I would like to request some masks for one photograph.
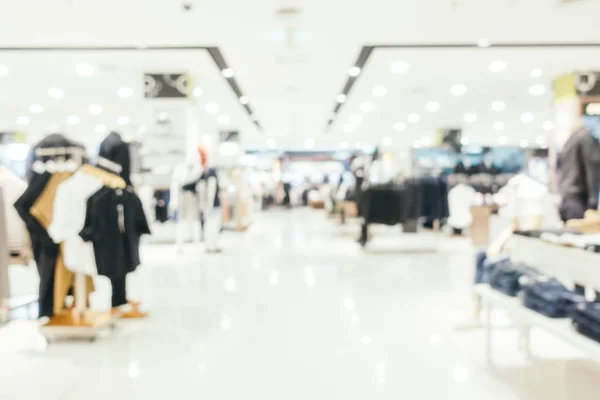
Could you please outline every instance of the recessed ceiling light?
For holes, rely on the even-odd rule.
[[[382,140],[382,144],[385,146],[391,146],[393,142],[392,138],[390,137],[384,137]]]
[[[313,138],[307,138],[306,140],[305,138],[304,145],[305,149],[312,149],[314,146],[315,142]]]
[[[501,136],[499,137],[498,138],[498,143],[503,145],[507,143],[507,137],[505,136]]]
[[[532,85],[529,89],[529,93],[533,96],[539,96],[544,94],[546,90],[545,86],[541,84],[534,84],[536,85]]]
[[[343,128],[344,132],[345,132],[349,133],[354,131],[355,127],[353,124],[349,123],[346,123]]]
[[[77,116],[68,116],[67,119],[67,123],[70,125],[76,125],[80,123],[80,118]]]
[[[545,121],[543,124],[543,129],[547,131],[549,131],[553,130],[554,126],[554,123],[551,121]]]
[[[377,97],[384,97],[387,93],[387,88],[384,86],[375,86],[372,90],[372,94]]]
[[[374,108],[372,104],[367,102],[362,102],[359,107],[362,112],[367,113],[371,112],[373,109]]]
[[[341,104],[345,102],[347,97],[345,94],[340,94],[336,97],[336,101]]]
[[[230,117],[227,115],[220,115],[217,120],[218,120],[218,124],[224,125],[222,124],[228,124],[230,121]]]
[[[406,127],[406,125],[405,124],[401,122],[398,122],[394,124],[393,127],[395,131],[404,131]]]
[[[353,66],[348,70],[348,74],[352,77],[356,77],[360,74],[361,70],[361,68],[357,66]]]
[[[524,113],[523,113],[520,118],[523,123],[528,123],[532,121],[533,121],[534,117],[532,113],[528,112]]]
[[[204,108],[206,113],[211,114],[215,113],[217,112],[219,108],[217,104],[213,103],[207,103]]]
[[[44,112],[45,110],[43,106],[39,104],[35,104],[30,107],[30,112],[34,114],[39,114]]]
[[[129,124],[130,120],[131,119],[127,116],[121,116],[117,119],[117,123],[120,125],[125,125]]]
[[[472,123],[476,121],[477,119],[477,115],[474,113],[466,113],[464,117],[465,122]]]
[[[457,85],[452,86],[451,90],[451,94],[455,96],[462,96],[466,94],[467,90],[466,86],[461,84],[457,84]]]
[[[234,70],[230,68],[226,68],[221,71],[222,72],[222,76],[226,78],[232,78],[234,75]]]
[[[203,89],[199,87],[195,87],[192,92],[192,93],[195,98],[198,98],[202,96],[203,94]]]
[[[408,122],[413,123],[417,123],[419,122],[421,118],[419,114],[413,113],[412,113],[407,116],[407,118]]]
[[[91,104],[90,106],[89,104],[88,111],[92,114],[97,115],[102,113],[103,109],[101,105],[97,104]]]
[[[503,72],[506,68],[507,66],[506,62],[499,60],[495,60],[497,61],[493,61],[489,66],[489,70],[492,72],[497,73]]]
[[[486,48],[491,46],[491,42],[489,39],[485,38],[482,38],[477,41],[477,46],[481,48]]]
[[[133,89],[132,89],[128,87],[121,87],[123,88],[119,88],[117,93],[120,98],[128,98],[133,96]]]
[[[147,126],[145,125],[140,125],[138,128],[138,133],[146,133],[147,131]]]
[[[363,120],[363,119],[362,115],[358,114],[357,114],[350,116],[350,121],[355,124],[361,123]]]
[[[409,69],[410,68],[409,64],[403,61],[397,61],[392,63],[390,68],[393,73],[400,74],[406,73]]]
[[[429,137],[423,137],[421,140],[421,144],[424,146],[430,146],[432,142],[431,138]]]
[[[504,130],[505,126],[503,122],[495,122],[493,126],[495,130],[500,131]]]
[[[541,135],[536,138],[536,142],[538,145],[542,145],[546,143],[547,141],[546,142],[546,137]]]
[[[0,65],[0,75],[6,75],[10,73],[8,72],[10,72],[8,67],[4,65]]]
[[[96,125],[95,130],[96,133],[103,133],[107,132],[107,127],[105,125],[99,124],[101,125]]]
[[[48,96],[52,98],[59,99],[64,97],[64,93],[63,89],[55,87],[48,89]]]
[[[94,68],[95,67],[88,63],[78,63],[76,67],[76,71],[78,75],[83,76],[89,76],[93,75],[95,70]]]
[[[491,109],[494,111],[501,111],[505,110],[506,106],[505,102],[501,101],[494,101],[491,106]]]
[[[464,146],[469,145],[470,141],[467,137],[462,137],[460,142],[462,143],[460,144]]]
[[[529,145],[529,141],[526,139],[522,139],[520,142],[520,147],[525,148],[527,148]]]
[[[440,109],[440,105],[438,102],[434,101],[427,102],[425,107],[428,112],[436,112]]]
[[[532,78],[538,78],[542,77],[544,73],[543,69],[539,68],[537,68],[532,70],[530,75],[531,75]]]
[[[273,149],[277,147],[277,143],[276,143],[275,139],[271,138],[268,138],[266,141],[267,146],[269,149]]]
[[[16,121],[18,125],[28,125],[30,122],[30,118],[26,116],[19,116]]]
[[[249,100],[247,96],[243,95],[239,97],[239,102],[243,105],[247,105],[249,102]]]
[[[343,149],[348,149],[349,147],[349,142],[347,141],[343,141],[340,146]]]
[[[166,112],[159,112],[157,115],[157,120],[160,122],[165,122],[169,120],[169,114]]]

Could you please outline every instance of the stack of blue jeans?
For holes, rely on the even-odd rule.
[[[505,294],[512,297],[516,297],[522,289],[522,286],[520,281],[523,276],[529,274],[530,272],[526,266],[513,264],[509,259],[496,265],[494,269],[490,272],[489,279],[490,286],[495,289],[500,291]]]
[[[525,287],[524,292],[523,302],[525,306],[542,314],[551,318],[564,318],[571,317],[575,311],[578,305],[585,303],[585,298],[584,296],[566,288],[556,280],[551,280],[543,282],[539,281]]]
[[[572,318],[573,323],[577,331],[586,336],[596,341],[600,342],[600,303],[586,303],[578,306],[573,313]]]

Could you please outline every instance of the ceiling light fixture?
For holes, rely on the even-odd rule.
[[[130,118],[127,116],[121,116],[117,119],[117,123],[120,125],[125,126],[123,125],[128,125],[130,121]]]
[[[94,74],[95,70],[94,66],[88,63],[78,63],[76,67],[76,71],[78,75],[83,76],[90,76]]]
[[[405,130],[406,126],[405,124],[401,122],[398,122],[393,125],[394,130],[400,132]]]
[[[96,133],[103,133],[107,132],[107,127],[105,125],[99,124],[101,125],[96,125],[95,130]]]
[[[540,78],[542,77],[544,73],[543,69],[539,68],[535,68],[537,69],[533,69],[530,74],[532,78]]]
[[[390,137],[384,137],[382,140],[382,144],[385,146],[391,146],[393,142],[392,138]]]
[[[354,131],[355,127],[353,124],[349,123],[346,123],[343,128],[344,132],[349,133]]]
[[[392,63],[390,68],[393,73],[397,74],[401,74],[406,73],[409,69],[410,68],[409,64],[403,61],[397,61]]]
[[[147,132],[147,126],[145,125],[140,125],[138,128],[138,133],[141,133],[142,134]]]
[[[4,65],[0,65],[0,75],[6,75],[10,73],[8,72],[10,72],[8,67]]]
[[[358,114],[357,114],[350,116],[350,121],[355,124],[358,124],[362,122],[363,120],[363,119],[362,115]]]
[[[132,97],[134,93],[132,88],[127,87],[123,87],[118,89],[117,93],[120,98],[127,98]]]
[[[527,148],[529,145],[529,141],[526,139],[522,139],[520,142],[520,147],[525,148]]]
[[[412,113],[407,116],[407,118],[408,122],[413,123],[417,123],[419,122],[421,118],[419,114],[413,113]]]
[[[499,73],[504,71],[505,70],[507,66],[506,62],[499,60],[495,60],[497,61],[493,61],[489,66],[489,70],[494,73]]]
[[[474,113],[466,113],[464,117],[465,122],[472,123],[476,121],[477,121],[477,115]]]
[[[343,149],[348,149],[349,147],[349,142],[347,141],[343,141],[340,146]]]
[[[532,113],[528,112],[524,113],[523,113],[520,118],[523,123],[528,123],[532,121],[533,121],[534,117]]]
[[[198,98],[202,96],[203,94],[203,89],[199,87],[195,87],[192,92],[192,93],[195,98]]]
[[[495,122],[493,126],[496,131],[500,131],[504,130],[505,126],[503,122]]]
[[[375,86],[372,90],[372,94],[377,97],[385,97],[388,91],[386,87],[384,86]]]
[[[239,102],[243,105],[247,105],[249,102],[249,100],[247,96],[243,95],[239,97]]]
[[[67,123],[70,125],[76,125],[80,123],[80,118],[77,116],[68,116],[67,119]]]
[[[343,104],[346,100],[347,96],[344,94],[340,94],[336,97],[336,101],[341,104]]]
[[[461,84],[458,84],[451,87],[451,94],[455,96],[462,96],[466,94],[467,90],[466,86]]]
[[[507,143],[507,137],[505,136],[501,136],[499,137],[498,138],[498,143],[503,145]]]
[[[430,146],[432,142],[431,138],[429,137],[423,137],[421,140],[421,144],[424,146]]]
[[[19,116],[16,120],[17,124],[22,125],[29,125],[30,121],[30,118],[26,116]]]
[[[225,125],[223,124],[228,124],[230,121],[230,117],[227,115],[220,115],[217,120],[218,120],[218,124]]]
[[[362,112],[367,113],[371,112],[372,111],[374,107],[371,103],[366,102],[362,102],[359,107]]]
[[[219,108],[217,104],[213,103],[207,103],[204,108],[206,113],[211,114],[213,114],[217,112]]]
[[[542,126],[543,126],[543,129],[547,131],[550,131],[554,129],[554,123],[551,121],[545,121]]]
[[[429,101],[431,102],[426,103],[425,107],[428,112],[436,112],[440,109],[440,105],[438,102],[434,101]]]
[[[45,110],[43,106],[39,104],[35,104],[30,107],[30,112],[34,114],[39,114],[44,112]]]
[[[497,111],[497,112],[505,110],[506,106],[505,102],[501,101],[494,101],[491,106],[491,108],[493,111]]]
[[[491,46],[491,42],[489,39],[485,38],[482,38],[477,41],[477,46],[481,48],[486,48]]]
[[[103,109],[101,105],[97,104],[91,104],[90,106],[89,104],[88,111],[92,114],[97,115],[102,113],[103,111]]]
[[[540,84],[534,84],[536,85],[532,85],[529,89],[529,93],[533,96],[539,96],[543,95],[546,91],[546,89],[544,85]]]
[[[169,114],[166,112],[159,112],[157,115],[157,120],[160,122],[165,122],[169,120]]]
[[[227,78],[228,79],[233,77],[234,75],[234,70],[231,68],[226,68],[221,71],[223,77]]]
[[[269,138],[266,140],[266,144],[269,149],[275,149],[277,147],[277,143],[276,143],[275,139],[271,138]]]
[[[52,98],[59,99],[63,98],[64,97],[64,93],[63,89],[55,87],[48,89],[48,96]]]
[[[348,74],[352,77],[357,77],[361,72],[361,68],[357,66],[353,66],[348,70]]]
[[[313,138],[307,138],[306,140],[305,138],[304,145],[305,149],[312,149],[314,146],[315,142]]]

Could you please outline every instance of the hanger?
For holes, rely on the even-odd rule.
[[[114,189],[125,189],[127,185],[125,181],[119,176],[88,164],[84,164],[80,170],[85,173],[101,180],[105,185]]]
[[[108,169],[116,174],[117,174],[121,173],[122,169],[121,165],[114,162],[103,157],[98,157],[97,162],[98,165],[100,166]]]

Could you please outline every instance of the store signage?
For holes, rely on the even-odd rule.
[[[220,131],[219,134],[219,139],[220,143],[224,143],[229,142],[238,143],[240,139],[240,132],[238,131]]]
[[[152,99],[180,99],[187,98],[190,91],[189,75],[185,73],[171,73],[167,74],[151,73],[145,73],[144,78],[145,98]]]

